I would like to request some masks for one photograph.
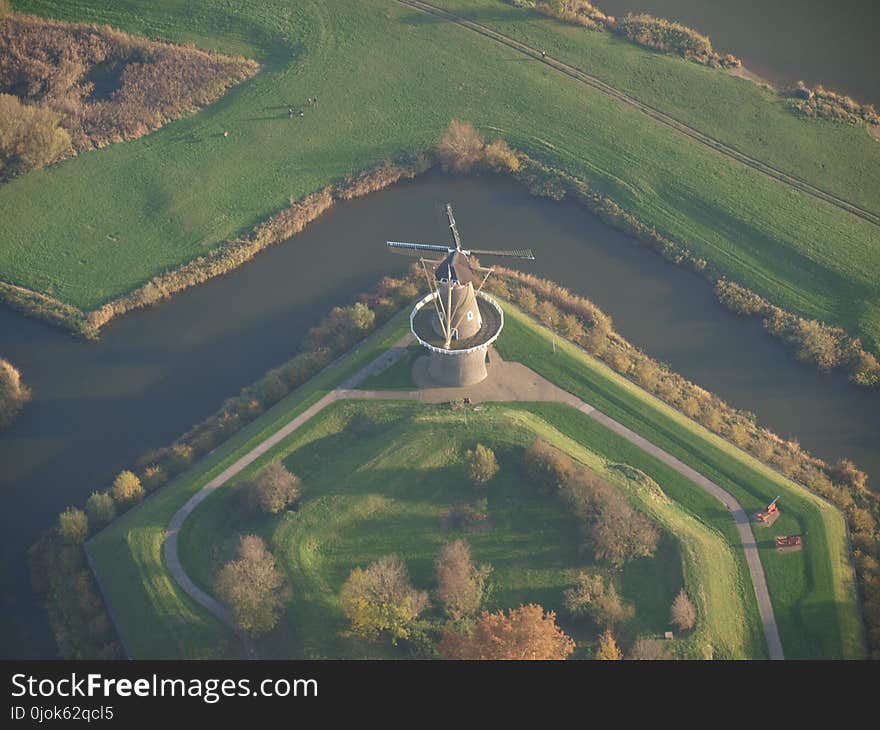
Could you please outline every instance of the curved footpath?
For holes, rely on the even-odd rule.
[[[489,380],[469,388],[426,388],[414,391],[362,390],[356,388],[369,376],[379,373],[406,354],[412,335],[408,334],[393,347],[290,421],[231,465],[192,496],[174,515],[167,530],[163,548],[166,565],[176,581],[189,596],[242,638],[248,658],[257,658],[254,642],[242,633],[225,607],[195,584],[183,568],[179,555],[179,533],[185,521],[200,504],[215,491],[334,402],[347,399],[417,400],[425,402],[444,402],[468,396],[472,402],[511,401],[553,401],[567,404],[587,415],[669,466],[723,503],[733,516],[745,554],[771,659],[784,659],[783,650],[758,550],[748,516],[736,499],[722,488],[676,458],[585,402],[548,381],[522,364],[503,361],[496,351],[492,353]]]
[[[776,180],[835,206],[874,224],[880,226],[880,214],[861,207],[849,201],[747,154],[727,144],[624,92],[575,66],[549,56],[543,56],[541,51],[487,26],[421,0],[395,0],[400,4],[464,28],[540,62],[577,81],[583,83],[640,111],[660,123],[721,154]]]

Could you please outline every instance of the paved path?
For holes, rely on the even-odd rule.
[[[404,355],[413,335],[409,334],[393,347],[293,419],[235,462],[190,498],[172,518],[163,547],[166,564],[173,577],[188,595],[243,638],[248,657],[256,659],[256,650],[252,641],[240,632],[228,610],[214,598],[198,587],[186,573],[180,561],[178,549],[179,532],[186,519],[213,492],[334,402],[347,399],[415,400],[436,403],[469,397],[472,402],[549,401],[564,403],[577,409],[677,471],[724,504],[733,516],[744,550],[771,659],[783,659],[784,655],[762,566],[748,516],[736,499],[722,488],[662,449],[570,393],[560,388],[520,363],[506,362],[493,350],[489,367],[489,379],[477,385],[465,388],[440,388],[427,386],[415,391],[367,390],[357,388],[367,377],[380,372]]]
[[[876,225],[880,225],[880,214],[862,207],[793,175],[749,155],[602,81],[596,77],[575,66],[556,59],[549,55],[542,57],[540,49],[535,48],[482,24],[421,0],[395,0],[399,3],[439,19],[459,26],[543,63],[558,72],[591,87],[636,109],[658,122],[723,155],[780,182],[848,212]]]

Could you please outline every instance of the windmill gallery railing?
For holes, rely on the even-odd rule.
[[[436,290],[426,295],[416,303],[410,315],[410,325],[411,331],[418,342],[429,351],[439,354],[459,356],[466,355],[482,350],[486,350],[498,337],[503,328],[504,322],[504,313],[499,303],[490,295],[482,291],[475,292],[476,296],[489,304],[497,312],[499,319],[499,324],[495,332],[488,338],[479,344],[468,348],[456,349],[447,349],[436,346],[425,340],[418,334],[415,324],[415,318],[423,307],[432,302],[439,294]]]

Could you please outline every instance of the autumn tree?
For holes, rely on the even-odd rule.
[[[606,581],[601,574],[591,574],[583,572],[578,575],[575,585],[564,592],[564,605],[571,615],[576,617],[589,616],[596,624],[609,628],[632,619],[635,614],[635,608],[621,598],[611,580]]]
[[[652,556],[656,550],[660,536],[660,530],[647,516],[639,512],[614,488],[605,489],[598,503],[598,508],[588,526],[590,542],[596,557],[618,567],[633,559]]]
[[[248,484],[247,491],[248,502],[252,509],[267,514],[276,514],[286,509],[297,502],[301,496],[301,479],[290,472],[279,459],[272,462],[261,470],[257,476]]]
[[[484,160],[486,165],[492,170],[496,172],[517,172],[520,168],[520,160],[516,153],[510,148],[504,140],[499,139],[494,141],[486,146],[484,154]]]
[[[255,535],[245,535],[240,538],[236,558],[221,569],[217,577],[215,587],[217,596],[229,609],[238,626],[249,635],[256,636],[268,632],[277,625],[284,603],[290,599],[290,592],[282,573],[278,570],[275,559],[263,539]]]
[[[462,122],[453,118],[437,147],[437,155],[441,165],[446,170],[461,173],[469,172],[484,156],[485,142],[483,138],[470,122]]]
[[[683,588],[682,588],[674,600],[671,609],[671,623],[683,631],[691,629],[696,625],[697,617],[697,612],[695,606]]]
[[[410,636],[413,624],[428,604],[427,592],[417,590],[411,585],[407,569],[402,560],[395,554],[373,562],[365,568],[358,567],[352,570],[340,592],[339,598],[341,609],[350,622],[352,632],[373,640],[382,634],[388,634],[394,643]]]
[[[462,538],[444,546],[435,562],[435,567],[437,582],[437,596],[449,618],[455,621],[474,616],[480,608],[487,591],[487,582],[492,568],[486,564],[478,566],[474,564],[469,544]]]
[[[467,477],[474,486],[483,486],[495,476],[499,470],[499,466],[493,449],[478,443],[475,449],[466,451],[464,458],[465,469]]]
[[[471,632],[461,632],[448,627],[444,629],[439,648],[440,654],[446,659],[475,660],[564,660],[575,650],[575,643],[557,626],[555,613],[551,611],[545,612],[541,605],[529,604],[509,611],[483,612]]]
[[[59,126],[60,114],[45,108],[24,104],[15,96],[7,94],[0,94],[0,178],[7,178],[52,163],[71,151],[71,141],[68,132]]]
[[[596,660],[623,660],[623,655],[617,644],[615,637],[610,629],[606,629],[600,637],[599,644],[596,654]]]
[[[110,523],[116,516],[116,505],[111,495],[107,492],[98,492],[96,491],[91,494],[86,503],[86,512],[89,522],[97,527],[102,527]]]
[[[58,528],[58,534],[66,542],[76,545],[82,544],[88,536],[89,528],[87,515],[82,510],[74,507],[69,507],[59,515]]]
[[[125,505],[132,504],[141,500],[144,495],[144,490],[138,477],[131,471],[126,470],[119,473],[115,479],[112,486],[111,491],[112,496],[116,503],[120,505]]]

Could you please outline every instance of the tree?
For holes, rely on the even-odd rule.
[[[352,326],[357,330],[363,332],[371,329],[375,322],[375,313],[365,304],[361,302],[357,302],[349,309]]]
[[[141,500],[144,495],[144,490],[138,477],[131,471],[126,470],[119,473],[115,479],[112,486],[111,491],[112,496],[116,503],[120,505],[125,505],[132,504]]]
[[[8,178],[31,169],[42,167],[55,161],[71,151],[71,141],[68,132],[59,126],[60,115],[48,109],[24,104],[15,96],[7,94],[0,94],[0,178]]]
[[[483,158],[485,146],[483,138],[471,123],[452,119],[437,148],[437,155],[443,169],[461,173],[468,172]]]
[[[277,460],[264,467],[248,486],[247,493],[248,501],[252,509],[268,514],[277,514],[297,502],[301,497],[301,482],[300,478],[288,471],[281,461]]]
[[[600,626],[611,628],[615,625],[631,620],[635,614],[635,608],[620,597],[612,581],[606,582],[600,574],[579,573],[575,586],[564,591],[564,605],[571,615],[577,617],[586,615],[590,617]]]
[[[82,510],[74,507],[69,507],[59,515],[58,532],[61,538],[67,542],[76,545],[82,544],[88,536],[89,529],[87,516]]]
[[[485,149],[484,158],[486,165],[495,172],[517,172],[520,168],[520,160],[516,153],[511,149],[504,140],[499,139],[487,145]]]
[[[575,650],[575,643],[557,626],[555,613],[551,611],[545,613],[542,605],[531,604],[510,610],[506,615],[504,611],[493,613],[484,611],[470,633],[460,632],[448,627],[444,629],[439,648],[440,654],[446,659],[475,660],[564,660]]]
[[[574,464],[568,456],[542,439],[538,438],[524,451],[524,465],[527,475],[542,491],[551,492],[559,488],[571,475],[574,471]]]
[[[621,651],[618,646],[614,636],[610,629],[606,629],[601,636],[599,642],[599,646],[596,655],[596,660],[622,660],[623,656]]]
[[[671,609],[671,623],[683,631],[691,629],[696,625],[697,617],[697,613],[696,608],[683,588],[682,588],[674,600]]]
[[[352,632],[373,640],[385,632],[391,637],[393,643],[410,636],[413,623],[428,605],[427,592],[417,590],[411,585],[406,567],[399,557],[392,555],[375,561],[363,569],[358,567],[352,570],[340,592],[339,600],[342,611],[350,621]]]
[[[107,492],[100,492],[94,491],[86,502],[86,512],[89,522],[97,527],[101,527],[110,523],[116,516],[116,505],[111,495]]]
[[[485,484],[495,476],[499,470],[499,466],[493,450],[478,443],[475,449],[466,451],[464,459],[466,474],[471,483],[476,486],[481,486]]]
[[[648,517],[637,511],[617,489],[600,479],[592,479],[594,506],[586,521],[590,544],[597,559],[607,561],[618,568],[630,560],[653,555],[659,542],[660,530]]]
[[[487,565],[476,566],[473,561],[469,544],[462,538],[444,546],[435,562],[435,568],[438,587],[437,596],[449,618],[455,621],[474,616],[480,608],[487,591],[487,582],[492,568]]]
[[[281,572],[277,568],[275,558],[268,549],[263,539],[255,535],[240,536],[236,559],[223,566],[216,579],[215,589],[218,597],[229,609],[239,627],[250,635],[255,636],[268,632],[277,625],[284,603],[290,599],[290,591]]]

